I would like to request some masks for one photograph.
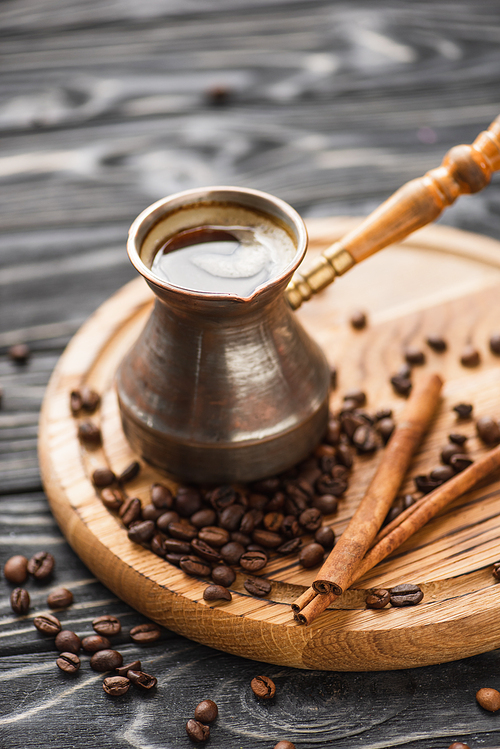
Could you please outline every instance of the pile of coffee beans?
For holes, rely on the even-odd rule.
[[[394,607],[399,608],[416,605],[423,599],[423,592],[419,586],[409,583],[405,583],[393,587],[389,589],[375,589],[369,592],[366,598],[366,607],[372,609],[381,609],[385,607],[389,604]]]

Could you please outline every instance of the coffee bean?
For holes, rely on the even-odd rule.
[[[232,599],[231,593],[230,593],[225,586],[213,584],[215,585],[210,585],[204,590],[203,595],[203,599],[210,602],[220,600],[231,601]]]
[[[362,416],[356,413],[346,412],[348,413],[342,413],[341,418],[341,422],[343,433],[351,440],[352,440],[356,431],[360,427],[367,427],[367,422],[362,417]]]
[[[464,470],[468,467],[473,464],[474,461],[468,456],[464,454],[457,454],[452,457],[450,461],[450,465],[455,472],[458,473]]]
[[[319,462],[319,466],[314,474],[314,484],[322,474],[326,473],[330,473],[337,464],[337,459],[335,453],[335,449],[332,446],[333,454],[329,455],[324,455],[320,457]]]
[[[281,740],[275,745],[273,749],[296,749],[295,745],[293,743],[286,740]]]
[[[204,508],[193,514],[190,519],[191,524],[198,528],[202,528],[215,525],[217,520],[217,516],[216,512],[212,509],[208,508]]]
[[[11,593],[10,598],[10,602],[12,611],[17,615],[25,615],[28,613],[30,605],[30,597],[28,591],[22,588],[15,588]]]
[[[443,483],[447,481],[455,475],[455,473],[452,467],[454,458],[458,456],[453,456],[450,460],[450,465],[439,466],[431,471],[430,475],[430,479],[442,482]]]
[[[330,549],[334,547],[335,541],[335,534],[332,528],[324,526],[317,530],[314,536],[315,542],[321,545],[325,549]]]
[[[447,341],[440,336],[435,334],[427,335],[426,342],[430,348],[436,352],[441,353],[447,350]]]
[[[338,443],[340,438],[341,428],[340,422],[336,419],[329,419],[328,424],[327,431],[324,438],[327,444],[335,447]]]
[[[142,671],[137,671],[132,669],[127,672],[127,678],[131,681],[133,685],[143,690],[150,690],[156,687],[157,683],[156,677],[150,675]]]
[[[331,365],[330,368],[330,387],[332,391],[336,390],[338,381],[338,372],[337,368],[333,365]]]
[[[279,533],[282,524],[285,516],[279,512],[269,512],[264,516],[263,521],[264,529],[273,533]]]
[[[151,622],[147,622],[136,626],[130,630],[130,637],[135,643],[149,645],[161,638],[161,630],[159,626]]]
[[[235,580],[236,576],[235,572],[229,566],[225,565],[218,565],[212,569],[211,576],[213,581],[216,585],[223,586],[229,588]]]
[[[497,562],[493,564],[492,571],[493,576],[497,579],[500,580],[500,562]]]
[[[89,635],[81,640],[82,647],[86,652],[93,653],[97,652],[101,650],[111,649],[111,644],[108,638],[101,635]]]
[[[489,341],[489,347],[491,352],[496,355],[500,355],[500,333],[496,332],[491,335]]]
[[[227,507],[235,503],[237,498],[237,492],[230,486],[220,486],[212,491],[209,496],[209,500],[215,510],[220,512]]]
[[[450,442],[459,445],[463,445],[467,441],[468,437],[465,435],[458,433],[452,433],[448,435]]]
[[[162,509],[169,510],[173,508],[174,504],[174,499],[172,493],[169,488],[161,484],[157,483],[152,485],[151,490],[151,500],[154,506],[158,509]]]
[[[276,686],[272,679],[266,676],[256,676],[251,681],[250,686],[254,694],[261,699],[271,699],[275,696],[276,690]]]
[[[376,421],[380,421],[387,418],[392,418],[393,414],[393,413],[392,409],[388,408],[384,408],[377,411],[374,416],[375,420]]]
[[[406,362],[404,362],[400,367],[396,374],[398,376],[402,378],[409,379],[411,379],[412,375],[412,369],[410,365]]]
[[[220,513],[219,520],[219,526],[229,531],[235,531],[239,529],[240,523],[245,513],[245,508],[240,505],[234,504],[226,508]]]
[[[456,413],[459,419],[468,419],[472,414],[473,408],[472,404],[463,403],[459,403],[452,408]]]
[[[55,636],[61,631],[62,627],[60,621],[54,616],[50,614],[42,614],[36,616],[33,620],[34,625],[38,631],[44,634]]]
[[[425,354],[423,351],[415,347],[407,347],[404,355],[407,363],[412,366],[419,366],[425,364],[426,359]]]
[[[344,444],[340,444],[337,449],[337,458],[342,465],[349,469],[353,466],[354,459],[352,451],[348,446]]]
[[[403,607],[418,604],[423,598],[423,593],[417,585],[411,584],[401,584],[390,589],[390,602],[393,607]]]
[[[332,495],[336,497],[342,497],[348,487],[348,483],[346,478],[335,478],[328,474],[323,474],[316,482],[316,489],[319,495]]]
[[[168,526],[172,523],[179,523],[180,518],[177,512],[170,510],[163,513],[156,521],[156,525],[158,529],[164,532],[168,532]]]
[[[277,553],[283,555],[287,555],[296,552],[301,546],[301,542],[300,538],[292,538],[284,543],[276,549]]]
[[[222,558],[226,564],[231,565],[237,565],[242,555],[245,551],[245,548],[242,544],[235,541],[231,541],[220,548],[220,554]]]
[[[115,489],[104,488],[100,494],[102,503],[104,504],[104,506],[113,511],[118,511],[121,507],[124,501],[121,492]]]
[[[204,742],[208,740],[210,736],[210,730],[209,726],[205,725],[197,720],[191,719],[186,722],[186,732],[188,736],[192,741],[196,743],[200,743]]]
[[[254,493],[250,495],[249,500],[249,506],[255,507],[256,505],[252,503],[252,499],[255,495],[255,494],[260,495],[264,494],[269,497],[279,490],[280,486],[280,479],[274,476],[254,483],[252,488]]]
[[[385,445],[391,436],[395,428],[395,421],[391,418],[387,417],[379,420],[376,428],[380,435]]]
[[[219,552],[215,549],[199,539],[194,539],[191,543],[191,547],[195,554],[199,556],[209,562],[217,564],[221,562],[222,558]],[[191,549],[187,552],[190,553]]]
[[[347,400],[351,400],[355,401],[356,405],[360,407],[366,404],[367,398],[366,394],[363,390],[359,389],[353,389],[346,392],[343,397],[344,402]]]
[[[443,483],[442,481],[433,479],[428,475],[417,475],[414,479],[416,489],[424,494],[427,494],[431,492]]]
[[[198,533],[198,529],[186,521],[180,521],[178,522],[173,522],[169,523],[167,529],[169,534],[173,537],[181,540],[190,542],[200,534],[201,534],[207,529],[203,529]],[[206,542],[208,541],[200,535],[199,537]],[[221,530],[221,532],[228,533],[226,532]]]
[[[103,681],[103,689],[107,695],[114,697],[124,695],[129,689],[131,683],[129,679],[124,676],[114,676],[110,677],[106,677]]]
[[[128,670],[137,671],[141,672],[142,668],[141,662],[140,660],[136,660],[132,662],[121,666],[120,666],[115,669],[117,674],[120,676],[127,676]]]
[[[239,564],[245,571],[254,572],[259,571],[265,567],[268,561],[268,557],[266,553],[258,550],[254,551],[246,551],[240,556]]]
[[[280,530],[280,533],[287,538],[291,538],[293,539],[301,535],[303,531],[299,523],[297,518],[293,515],[288,515],[284,517]]]
[[[374,589],[367,594],[366,601],[366,607],[372,609],[379,609],[383,608],[388,605],[391,599],[391,595],[389,591],[384,589]]]
[[[312,568],[318,566],[323,562],[324,554],[324,550],[323,546],[317,543],[311,543],[303,547],[299,555],[299,563],[306,569]]]
[[[472,345],[468,344],[462,350],[460,358],[460,361],[463,366],[471,368],[478,366],[480,363],[481,359],[479,351]]]
[[[267,579],[252,576],[247,578],[243,583],[246,590],[252,595],[258,597],[264,597],[268,595],[271,591],[271,584]]]
[[[119,634],[121,631],[121,623],[114,615],[102,615],[92,621],[92,627],[98,634],[107,637],[113,636]]]
[[[45,580],[51,576],[53,572],[55,564],[54,557],[49,552],[41,551],[35,554],[28,562],[27,567],[28,572],[37,580],[41,581]]]
[[[353,312],[350,318],[350,323],[353,328],[357,330],[360,330],[365,328],[367,324],[367,317],[366,313],[360,310],[356,310],[358,311]]]
[[[79,657],[75,654],[70,652],[62,652],[57,659],[56,663],[60,670],[68,674],[74,674],[79,670],[81,662]]]
[[[441,460],[443,463],[449,465],[452,457],[455,455],[463,453],[463,448],[456,444],[450,443],[443,448],[440,454]]]
[[[200,492],[196,489],[192,487],[178,487],[175,499],[175,508],[181,517],[187,518],[202,509],[202,500]]]
[[[141,518],[142,507],[140,499],[136,497],[132,497],[125,500],[119,510],[119,515],[126,528]]]
[[[92,483],[98,488],[103,488],[108,487],[116,481],[116,477],[113,471],[106,467],[102,467],[94,470],[92,474]]]
[[[334,513],[337,509],[338,503],[337,498],[332,495],[325,494],[315,497],[313,501],[313,507],[318,508],[323,515],[329,515]]]
[[[500,708],[500,692],[495,689],[491,688],[481,688],[476,694],[476,699],[480,706],[487,710],[491,712],[497,712]]]
[[[4,577],[9,582],[18,585],[22,585],[26,580],[28,576],[28,562],[27,558],[21,555],[16,555],[9,558],[6,562],[3,569]]]
[[[321,526],[322,522],[322,515],[320,511],[316,508],[309,508],[302,513],[299,517],[299,522],[302,527],[309,533],[313,533],[318,530]]]
[[[81,648],[81,640],[77,634],[69,630],[62,630],[57,635],[55,639],[55,647],[61,652],[65,652],[78,653]]]
[[[280,546],[283,541],[282,537],[278,534],[273,532],[259,529],[255,529],[252,534],[252,538],[255,543],[267,549],[274,549]]]
[[[79,390],[76,389],[70,392],[70,409],[73,416],[78,414],[82,407],[82,399],[81,394]]]
[[[141,516],[142,520],[151,520],[156,523],[156,522],[164,513],[164,509],[157,509],[152,503],[142,507],[141,512]]]
[[[8,355],[12,362],[16,364],[25,364],[30,357],[31,353],[29,347],[23,343],[18,343],[20,344],[15,344],[9,347],[8,351]]]
[[[144,521],[135,521],[129,525],[128,534],[128,538],[132,541],[139,544],[144,544],[150,541],[154,535],[156,530],[155,523],[151,520],[146,520]]]
[[[466,744],[462,742],[454,742],[447,748],[450,749],[470,749],[469,745]]]
[[[92,669],[98,672],[104,672],[114,670],[122,665],[123,661],[122,655],[118,652],[112,649],[107,649],[103,650],[99,650],[93,654],[90,660],[90,665]]]
[[[476,422],[476,428],[479,438],[487,445],[497,445],[500,441],[500,428],[498,423],[489,416],[480,417]]]
[[[198,533],[198,538],[213,547],[220,548],[230,541],[229,533],[226,529],[215,526],[208,526],[201,529]]]
[[[196,577],[208,577],[210,574],[210,565],[197,556],[191,555],[186,555],[181,558],[179,563],[182,570],[188,575]]]
[[[73,596],[72,592],[65,588],[58,588],[50,593],[47,598],[47,605],[52,609],[66,608],[73,603]]]
[[[138,476],[141,467],[139,461],[133,461],[120,473],[118,477],[118,481],[121,485],[132,481]]]
[[[168,553],[167,553],[165,557],[166,561],[178,567],[180,567],[180,561],[186,556],[182,554]]]
[[[85,422],[81,422],[78,426],[77,434],[80,441],[87,445],[96,446],[101,444],[102,438],[100,427],[89,421]]]
[[[378,447],[378,443],[375,430],[367,425],[364,425],[357,428],[352,438],[353,443],[360,454],[364,454],[374,452]]]
[[[410,379],[401,375],[397,374],[390,378],[391,383],[394,391],[397,394],[405,397],[409,395],[412,388],[412,383]]]
[[[161,557],[165,557],[167,553],[165,546],[165,540],[164,536],[160,533],[156,533],[151,540],[150,544],[150,548],[153,553]]]
[[[195,709],[194,714],[195,720],[205,724],[209,724],[214,722],[218,716],[218,707],[216,703],[209,699],[205,699],[199,703]]]
[[[83,410],[89,413],[94,413],[100,405],[100,397],[98,393],[87,386],[83,386],[79,389],[82,405]]]

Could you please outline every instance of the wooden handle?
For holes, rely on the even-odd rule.
[[[481,132],[472,145],[459,145],[452,148],[445,156],[440,166],[428,172],[422,177],[406,183],[381,205],[356,228],[326,250],[307,272],[295,274],[286,291],[288,300],[293,309],[300,307],[302,303],[334,281],[335,277],[344,273],[355,264],[390,244],[400,241],[413,232],[434,220],[461,195],[479,192],[489,183],[493,173],[500,168],[500,116],[498,116],[486,131]]]

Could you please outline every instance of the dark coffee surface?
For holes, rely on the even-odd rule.
[[[289,201],[304,217],[367,213],[404,182],[437,165],[451,145],[470,142],[498,114],[499,20],[497,5],[487,0],[397,4],[380,0],[348,3],[260,0],[194,3],[86,3],[75,0],[28,1],[1,5],[0,150],[0,383],[4,392],[0,420],[0,566],[15,553],[30,558],[39,550],[49,551],[57,561],[51,580],[25,582],[31,602],[27,619],[13,615],[9,597],[15,586],[0,578],[0,744],[3,749],[65,749],[191,746],[184,727],[200,700],[213,699],[220,710],[208,744],[219,749],[267,749],[281,740],[293,741],[298,749],[403,746],[413,749],[444,749],[459,739],[473,748],[500,746],[499,720],[476,705],[475,694],[480,687],[499,687],[500,653],[496,651],[455,663],[404,671],[362,674],[309,672],[255,663],[209,649],[162,629],[162,638],[146,647],[130,640],[129,631],[145,620],[96,581],[64,540],[50,512],[41,486],[36,450],[38,413],[48,376],[73,333],[103,300],[136,275],[125,254],[127,228],[142,208],[174,191],[206,184],[233,184],[265,190]],[[80,651],[81,666],[76,674],[61,673],[53,640],[32,625],[34,613],[49,612],[46,601],[49,590],[62,587],[74,592],[73,606],[55,613],[63,628],[83,637],[94,634],[91,621],[108,613],[121,619],[122,631],[111,640],[127,664],[140,658],[143,670],[159,679],[156,691],[140,693],[134,688],[111,701],[102,688],[103,675],[89,668],[90,654]],[[485,192],[463,200],[445,214],[441,222],[499,238],[499,175]],[[257,703],[249,684],[259,674],[274,680],[277,692],[273,702]],[[26,341],[32,353],[25,365],[6,356],[9,345]]]

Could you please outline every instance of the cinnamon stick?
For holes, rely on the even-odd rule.
[[[391,523],[392,529],[387,535],[383,535],[361,561],[352,581],[354,582],[390,554],[412,535],[416,532],[441,510],[473,487],[481,480],[500,467],[500,445],[444,484],[422,498],[414,505],[400,515]],[[295,615],[295,619],[301,624],[309,624],[331,604],[339,596],[331,594],[319,594],[305,606]]]
[[[295,614],[299,612],[313,600],[317,595],[315,591],[312,587],[308,587],[291,605],[292,610]]]
[[[385,448],[384,455],[372,481],[349,524],[323,565],[312,586],[317,593],[333,593],[340,595],[352,582],[357,569],[363,557],[370,547],[397,493],[415,451],[436,410],[443,382],[438,374],[431,374],[417,385],[409,399],[402,418]]]

